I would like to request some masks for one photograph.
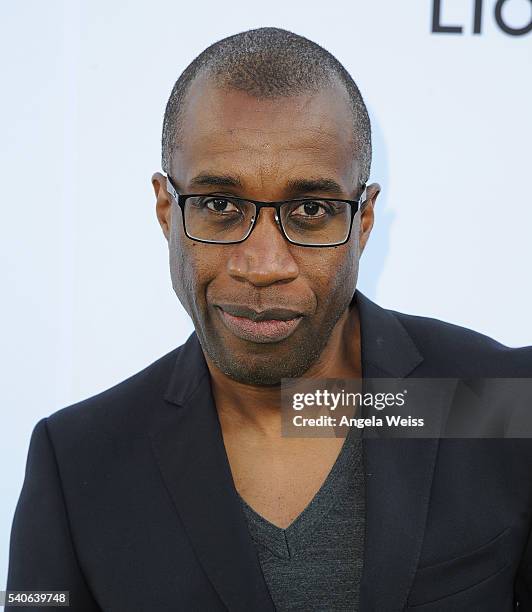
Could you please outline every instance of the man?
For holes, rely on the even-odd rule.
[[[279,394],[281,379],[303,377],[313,379],[531,377],[532,349],[509,349],[484,336],[442,322],[383,310],[356,290],[359,260],[372,229],[379,184],[368,184],[372,146],[368,115],[358,88],[338,61],[315,43],[282,29],[263,28],[234,35],[211,46],[190,64],[174,86],[166,110],[163,132],[163,169],[153,175],[157,217],[168,242],[173,288],[196,328],[187,342],[119,385],[41,420],[32,434],[25,481],[13,523],[8,589],[68,590],[75,611],[181,610],[185,611],[354,610],[383,612],[401,610],[506,612],[532,609],[532,446],[529,440],[375,439],[357,436],[352,428],[347,437],[282,437]],[[445,394],[430,408],[443,412],[454,399]]]

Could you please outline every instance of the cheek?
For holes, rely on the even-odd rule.
[[[216,253],[216,248],[189,240],[182,232],[181,223],[177,223],[175,228],[173,222],[169,242],[169,261],[172,286],[179,300],[191,318],[196,322],[201,319],[201,313],[205,308],[205,292],[208,285],[217,274],[217,267],[220,263],[220,258]]]
[[[169,246],[169,263],[172,286],[179,300],[190,316],[191,314],[190,306],[192,302],[189,298],[191,286],[189,275],[187,272],[186,257],[183,248],[179,245],[172,245],[170,241]]]
[[[357,245],[350,240],[349,244],[330,249],[330,253],[320,257],[308,270],[309,278],[314,280],[319,301],[326,312],[334,307],[345,308],[350,301],[355,291],[358,275],[358,264]]]
[[[337,279],[338,283],[344,286],[350,300],[355,290],[358,278],[359,263],[360,257],[360,242],[359,238],[360,228],[360,220],[358,214],[353,221],[350,239],[348,243],[336,250],[345,249],[340,257],[341,262],[338,266],[338,274]]]
[[[191,318],[192,316],[194,307],[197,301],[196,297],[196,293],[198,281],[197,271],[198,263],[195,254],[195,244],[184,235],[182,227],[182,220],[179,212],[174,208],[172,211],[170,234],[168,243],[169,251],[169,263],[172,286],[179,300]]]

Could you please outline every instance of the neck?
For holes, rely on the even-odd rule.
[[[235,427],[239,429],[252,429],[263,434],[278,436],[280,431],[280,386],[269,387],[249,385],[235,381],[224,374],[206,357],[207,364],[210,372],[214,399],[223,429]],[[361,378],[361,360],[360,323],[357,305],[352,303],[336,324],[330,337],[320,357],[305,374],[305,378]]]

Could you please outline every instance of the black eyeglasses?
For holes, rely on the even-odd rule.
[[[327,247],[336,246],[346,243],[350,237],[353,219],[358,210],[362,210],[367,202],[367,188],[365,184],[359,200],[348,200],[332,198],[304,198],[275,202],[265,202],[246,199],[234,196],[211,194],[179,194],[176,189],[170,176],[167,176],[167,189],[181,209],[182,213],[184,230],[187,237],[198,242],[220,244],[233,244],[242,242],[248,238],[256,224],[261,208],[275,207],[275,220],[286,240],[294,245],[314,247]]]

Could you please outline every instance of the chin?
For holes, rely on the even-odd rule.
[[[292,378],[294,374],[261,367],[246,366],[248,367],[229,367],[221,371],[233,380],[244,384],[258,386],[280,386],[283,378]]]
[[[238,382],[251,385],[266,386],[279,386],[283,378],[295,378],[303,376],[316,359],[318,355],[311,352],[304,351],[300,344],[297,351],[284,351],[275,350],[270,344],[271,349],[268,354],[258,355],[251,351],[247,352],[229,351],[225,346],[223,351],[215,351],[214,355],[210,353],[211,358],[215,364],[225,375]],[[263,348],[267,345],[259,345]]]
[[[198,334],[203,349],[217,368],[228,377],[240,383],[259,386],[279,386],[283,378],[297,378],[303,376],[319,357],[326,338],[319,337],[313,332],[300,327],[294,334],[285,340],[274,343],[254,343],[239,339],[214,325],[210,325],[201,330]]]

